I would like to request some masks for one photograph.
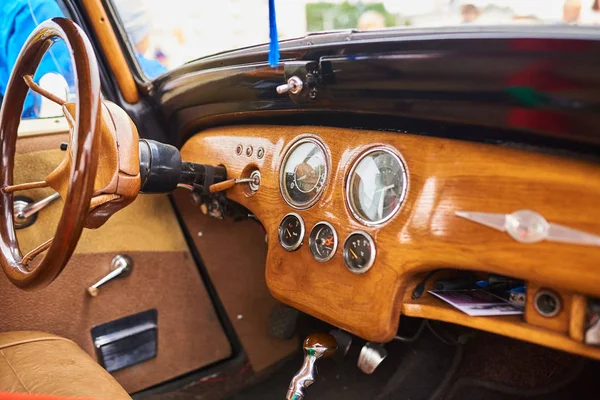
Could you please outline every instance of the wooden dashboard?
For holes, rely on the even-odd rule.
[[[267,285],[277,299],[370,341],[387,342],[396,334],[401,314],[450,321],[600,359],[600,348],[583,345],[583,321],[587,296],[600,297],[600,247],[543,241],[527,244],[515,241],[506,233],[458,217],[454,212],[467,211],[510,214],[518,210],[534,210],[551,222],[594,234],[600,234],[600,167],[594,163],[507,147],[405,134],[311,126],[233,126],[206,130],[192,137],[181,150],[184,161],[226,166],[229,178],[247,177],[248,171],[259,169],[262,178],[259,190],[252,194],[245,185],[237,185],[226,192],[227,197],[250,209],[265,227],[268,237],[268,253],[265,272]],[[409,294],[425,272],[441,268],[495,273],[525,280],[529,288],[548,287],[569,300],[558,320],[535,318],[529,304],[524,317],[469,317],[429,296],[413,301]],[[345,200],[346,181],[353,163],[368,149],[380,145],[392,147],[403,157],[408,173],[408,188],[402,206],[392,219],[381,225],[365,226],[353,216]],[[305,137],[316,137],[324,146],[330,167],[323,194],[313,206],[305,210],[295,210],[284,201],[280,188],[280,170],[285,154],[294,143]],[[278,242],[278,227],[283,216],[294,211],[304,220],[307,234],[318,221],[328,221],[337,231],[340,245],[330,261],[316,262],[308,249],[306,238],[298,251],[288,252]],[[373,267],[364,274],[351,273],[344,263],[340,246],[352,231],[365,231],[373,238],[377,251]]]

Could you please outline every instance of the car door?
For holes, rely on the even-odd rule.
[[[56,334],[71,339],[111,371],[128,392],[134,393],[183,375],[199,371],[210,365],[243,359],[236,335],[193,246],[187,230],[181,226],[170,198],[163,195],[138,196],[131,206],[114,216],[101,229],[85,231],[71,260],[60,277],[47,287],[36,291],[24,291],[12,285],[3,274],[0,278],[0,331],[35,330]],[[65,152],[61,145],[69,140],[68,127],[60,107],[52,107],[36,95],[29,98],[35,107],[26,108],[19,130],[14,179],[16,183],[42,181],[64,158]],[[45,18],[66,16],[75,19],[88,30],[89,35],[97,40],[103,33],[94,31],[89,21],[103,12],[102,3],[88,0],[89,16],[81,18],[88,9],[61,2],[24,0],[10,3],[16,7],[5,12],[7,26],[13,24],[20,36],[6,39],[18,51],[27,34],[23,35],[22,29],[32,29]],[[52,201],[17,229],[17,236],[23,253],[51,238],[62,210],[62,199]],[[111,334],[125,340],[120,342],[121,365],[109,367],[107,358],[103,357],[102,345],[110,344],[99,342],[98,330],[109,329]],[[154,339],[142,343],[151,347],[146,358],[138,363],[129,363],[125,360],[139,351],[143,338],[130,334],[141,326],[136,317],[151,314],[150,325]],[[42,79],[42,86],[69,101],[76,95],[71,88],[70,76],[57,68],[50,80]],[[115,77],[102,53],[103,48],[97,47],[102,73],[104,98],[123,103],[122,95],[115,95]],[[108,281],[93,291],[87,290],[114,270],[119,257],[128,257],[131,261],[131,272]],[[54,192],[48,188],[20,191],[16,200],[32,204],[51,197]],[[44,59],[55,66],[58,59],[69,56],[57,44]],[[6,56],[2,61],[10,72],[12,57]],[[122,325],[114,328],[115,320]]]

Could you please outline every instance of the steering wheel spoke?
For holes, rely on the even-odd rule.
[[[34,81],[32,75],[28,74],[23,76],[24,81],[30,89],[36,92],[50,100],[59,105],[65,105],[66,101],[57,96],[50,92],[44,89],[36,83]]]
[[[7,194],[13,193],[17,191],[29,190],[30,189],[43,188],[48,187],[48,183],[45,181],[40,181],[36,182],[32,182],[2,187],[2,191]]]
[[[27,269],[30,270],[30,263],[39,255],[49,249],[54,239],[55,238],[51,238],[46,241],[30,251],[24,255],[21,261],[22,265]]]

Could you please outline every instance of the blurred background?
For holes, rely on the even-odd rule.
[[[307,0],[275,0],[279,35],[280,40],[303,36],[310,32],[350,29],[369,30],[377,29],[454,26],[463,24],[486,25],[519,24],[527,29],[526,25],[545,24],[600,25],[600,0],[355,0],[331,0],[327,1]],[[221,0],[217,1],[161,0],[112,0],[118,11],[132,42],[140,54],[146,59],[159,61],[167,70],[197,58],[229,50],[268,42],[269,35],[268,18],[268,0]]]

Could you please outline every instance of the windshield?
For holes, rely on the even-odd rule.
[[[522,25],[524,30],[529,25],[596,25],[600,23],[600,0],[401,0],[355,1],[275,0],[279,40],[301,37],[311,32],[351,29],[366,30],[388,29],[395,27],[413,28],[470,25],[501,25],[505,24]],[[149,78],[155,77],[188,61],[212,54],[243,47],[265,43],[269,41],[268,0],[221,0],[213,2],[181,0],[112,0],[127,31],[143,70]]]

